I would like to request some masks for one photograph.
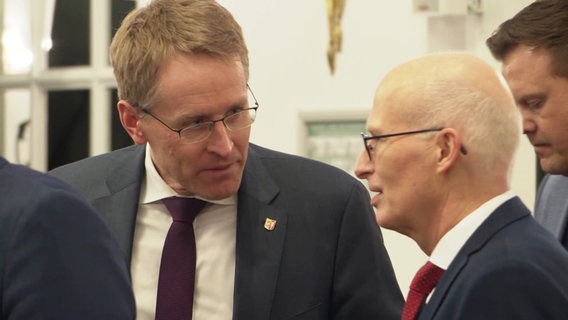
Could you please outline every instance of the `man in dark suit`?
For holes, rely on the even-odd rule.
[[[568,232],[567,228],[568,220],[568,177],[563,175],[553,174],[546,174],[542,180],[537,193],[535,207],[535,219],[548,230],[561,242],[565,249],[568,249]]]
[[[523,118],[523,131],[533,146],[543,171],[549,174],[541,181],[536,199],[535,218],[553,234],[568,250],[568,229],[565,224],[568,219],[568,167],[568,69],[567,65],[568,57],[568,1],[534,1],[512,18],[502,23],[494,33],[487,40],[487,44],[495,58],[502,62],[502,72],[513,93],[515,100]]]
[[[365,189],[361,183],[341,170],[314,161],[272,151],[249,143],[250,128],[259,106],[248,85],[248,52],[239,26],[230,14],[214,0],[161,0],[133,12],[126,17],[111,43],[111,60],[117,80],[119,96],[118,109],[122,124],[137,145],[58,168],[51,173],[73,184],[100,211],[118,238],[131,269],[139,319],[154,319],[161,297],[157,292],[161,276],[160,268],[163,244],[172,219],[162,200],[171,196],[200,198],[209,202],[193,221],[197,254],[194,296],[191,308],[194,319],[399,319],[403,300]]]
[[[4,158],[0,158],[0,319],[6,320],[11,319],[135,319],[135,306],[127,267],[118,245],[99,214],[74,191],[68,186],[57,179],[21,166],[9,164]]]
[[[372,111],[367,120],[369,135],[364,135],[365,149],[357,161],[356,176],[368,180],[370,190],[378,193],[372,198],[379,224],[412,238],[429,257],[428,261],[413,280],[401,319],[565,319],[568,312],[568,254],[551,234],[536,222],[518,197],[508,190],[513,159],[520,137],[520,117],[506,85],[487,63],[471,55],[462,53],[445,53],[421,57],[405,63],[389,72],[377,89]]]

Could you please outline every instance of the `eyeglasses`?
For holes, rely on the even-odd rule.
[[[434,128],[403,132],[387,134],[381,135],[369,136],[364,133],[361,133],[364,145],[370,160],[372,160],[372,155],[374,150],[374,146],[373,146],[367,141],[372,140],[377,140],[392,137],[406,135],[417,134],[429,132],[439,131],[445,128],[440,127],[438,128]],[[467,151],[463,145],[460,148],[460,152],[465,155],[467,154]]]
[[[147,114],[159,122],[172,131],[178,133],[181,141],[187,144],[191,144],[203,141],[210,136],[216,123],[218,122],[222,122],[227,130],[234,132],[250,127],[255,120],[256,116],[256,112],[259,107],[259,105],[249,85],[247,83],[247,88],[253,97],[255,106],[244,109],[237,110],[233,110],[231,114],[219,119],[210,121],[197,123],[178,129],[174,129],[146,109],[142,109],[141,111]]]

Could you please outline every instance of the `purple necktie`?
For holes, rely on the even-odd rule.
[[[428,261],[425,265],[418,270],[411,283],[407,299],[402,312],[402,320],[414,320],[423,302],[437,284],[444,271],[444,270]]]
[[[192,318],[193,298],[194,293],[196,256],[195,239],[193,227],[193,222],[198,212],[206,205],[205,201],[193,198],[172,197],[161,200],[172,215],[173,221],[166,237],[162,254],[159,277],[155,320],[187,320]]]

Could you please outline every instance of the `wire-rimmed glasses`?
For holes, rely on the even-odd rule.
[[[191,144],[203,141],[209,137],[212,132],[214,127],[217,122],[222,122],[227,130],[234,132],[250,127],[255,120],[256,116],[256,112],[259,107],[259,105],[249,85],[247,83],[247,87],[254,101],[254,106],[245,109],[235,110],[230,114],[222,118],[190,125],[182,128],[176,129],[170,126],[146,109],[142,109],[141,111],[150,116],[172,131],[178,133],[181,141],[187,144]]]
[[[416,134],[424,133],[429,132],[439,131],[445,129],[442,127],[436,127],[438,128],[433,128],[418,130],[409,131],[394,133],[379,135],[370,136],[364,133],[361,134],[365,148],[370,160],[372,160],[373,149],[374,147],[367,141],[372,140],[376,140],[381,139],[398,136]],[[467,151],[463,145],[460,148],[460,152],[465,155],[467,154]]]

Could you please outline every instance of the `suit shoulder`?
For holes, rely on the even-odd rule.
[[[313,177],[317,177],[319,183],[327,181],[331,183],[339,183],[337,182],[347,183],[360,182],[345,171],[339,168],[323,162],[297,155],[290,154],[265,148],[250,143],[251,149],[255,155],[259,157],[264,165],[273,172],[283,172],[289,175],[295,174],[307,181]]]
[[[560,192],[565,193],[568,189],[568,178],[567,176],[559,175],[555,175],[547,174],[543,179],[540,184],[540,188],[544,189],[555,190],[556,192]]]
[[[111,166],[118,163],[123,163],[123,161],[131,161],[137,157],[143,156],[144,150],[143,146],[134,145],[107,153],[90,157],[67,164],[53,169],[48,172],[51,175],[61,178],[66,181],[74,181],[78,179],[95,179],[100,178],[102,174]],[[136,164],[132,163],[133,167]]]
[[[94,164],[102,164],[109,163],[117,161],[125,160],[132,157],[134,155],[144,151],[144,147],[139,145],[134,145],[128,147],[116,150],[106,153],[90,157],[85,158],[74,162],[69,163],[53,169],[48,172],[54,174],[80,168],[86,168],[91,166]]]
[[[43,188],[48,187],[54,189],[58,189],[71,190],[70,186],[69,186],[58,178],[50,176],[44,173],[21,165],[13,164],[7,164],[0,169],[0,181],[2,181],[0,190],[2,191],[0,194],[7,194],[11,192],[18,192],[22,193],[37,188]]]
[[[568,177],[560,175],[555,175],[547,174],[540,183],[536,197],[535,206],[535,216],[539,222],[542,222],[541,218],[543,214],[547,214],[547,212],[565,212],[568,207],[568,203],[566,195],[568,192]]]
[[[562,264],[568,268],[568,254],[557,240],[544,228],[533,219],[530,214],[526,214],[500,228],[494,235],[488,238],[485,248],[476,253],[480,258],[489,260],[502,261],[521,261],[540,264],[542,262],[547,263],[554,260]],[[548,256],[548,262],[542,260],[540,256]],[[490,222],[497,225],[500,223],[494,220]]]
[[[90,200],[107,195],[111,192],[115,192],[129,186],[129,185],[138,183],[144,169],[144,158],[145,150],[144,146],[132,146],[104,154],[88,158],[53,169],[49,174],[59,178],[70,184],[84,196]]]
[[[58,205],[65,203],[76,205],[79,207],[87,208],[88,204],[70,185],[60,179],[32,169],[18,165],[6,165],[0,171],[0,180],[2,183],[0,186],[0,207],[5,209],[0,209],[0,212],[20,212],[29,208],[44,208],[36,212],[45,211],[47,207]]]

